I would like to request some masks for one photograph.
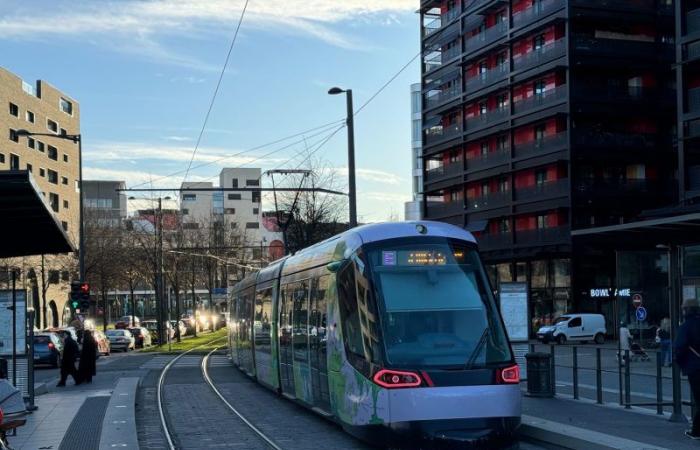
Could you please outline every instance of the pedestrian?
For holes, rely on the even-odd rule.
[[[92,377],[96,375],[97,345],[91,330],[84,330],[83,347],[81,352],[78,373],[81,382],[92,383]]]
[[[630,361],[625,357],[626,351],[630,351],[630,345],[632,337],[626,323],[623,320],[620,324],[619,333],[619,346],[618,359],[626,364]]]
[[[61,370],[60,368],[61,377],[57,387],[65,387],[67,379],[69,375],[73,377],[76,386],[82,383],[75,366],[75,363],[80,351],[77,343],[72,337],[70,333],[65,333],[63,340],[63,353],[61,363]]]
[[[661,353],[662,365],[670,367],[672,362],[671,345],[670,322],[670,318],[663,318],[657,331],[657,338],[660,345]]]
[[[686,299],[683,303],[683,311],[685,319],[684,323],[680,326],[674,343],[674,349],[676,360],[685,375],[687,375],[692,394],[696,402],[700,400],[700,302],[696,299]],[[685,435],[692,439],[700,440],[700,409],[697,409],[693,418],[693,424],[692,429],[686,430]]]

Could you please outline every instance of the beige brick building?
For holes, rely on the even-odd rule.
[[[58,137],[62,134],[80,134],[80,111],[78,102],[41,79],[32,85],[0,66],[0,170],[29,170],[47,202],[75,245],[79,242],[79,144]],[[45,280],[48,287],[44,306],[42,296],[41,257],[24,258],[21,263],[24,269],[27,289],[33,292],[37,316],[42,315],[45,306],[47,322],[41,321],[51,326],[58,325],[69,319],[68,312],[64,311],[68,299],[69,283],[73,268],[67,257],[62,258],[50,256],[44,259]],[[41,133],[45,136],[19,136],[17,130],[26,130],[32,133]]]

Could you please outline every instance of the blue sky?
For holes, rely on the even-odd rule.
[[[4,0],[0,5],[0,47],[4,67],[30,82],[43,78],[79,101],[81,106],[85,178],[124,179],[130,185],[151,181],[157,187],[179,186],[184,174],[162,178],[187,166],[241,10],[245,0],[184,0],[46,1]],[[260,157],[299,138],[218,162],[213,161],[344,117],[345,99],[325,94],[332,85],[353,88],[357,108],[419,51],[417,0],[250,0],[248,10],[194,165],[210,164],[190,172],[188,181],[215,180],[223,166],[296,167],[304,158],[305,148],[324,138],[329,133],[309,132],[303,141],[267,157]],[[410,199],[410,84],[419,80],[419,65],[417,60],[356,118],[358,213],[364,221],[384,220],[393,213],[403,216],[403,202]],[[344,188],[343,170],[346,166],[346,135],[343,129],[313,156],[335,173],[338,184]]]

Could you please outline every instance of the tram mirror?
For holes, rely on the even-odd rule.
[[[330,263],[327,264],[327,270],[333,273],[336,273],[342,266],[344,262],[344,260],[340,260],[342,261],[334,261]]]

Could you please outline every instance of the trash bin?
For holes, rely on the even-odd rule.
[[[554,397],[554,382],[551,369],[551,356],[549,353],[533,352],[525,355],[527,367],[527,395],[533,397]]]

